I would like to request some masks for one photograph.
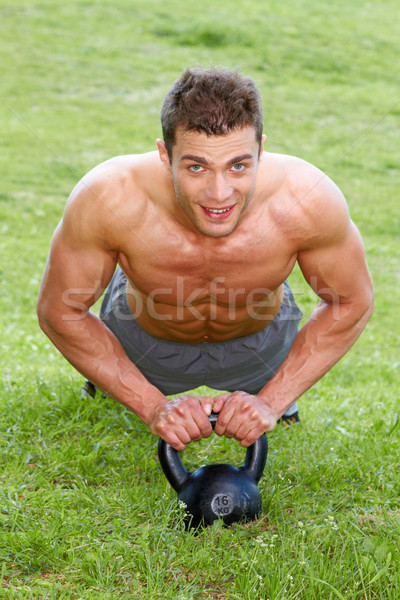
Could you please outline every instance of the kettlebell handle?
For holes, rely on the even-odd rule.
[[[168,481],[174,490],[178,492],[191,473],[187,471],[182,462],[179,452],[173,448],[161,438],[158,440],[158,455],[161,466]],[[244,464],[240,468],[258,483],[263,473],[267,457],[268,447],[267,438],[264,432],[256,441],[256,442],[247,448]],[[209,417],[210,422],[214,430],[219,413],[211,413]]]

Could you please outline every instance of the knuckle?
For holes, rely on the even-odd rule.
[[[187,399],[185,404],[191,409],[194,409],[198,407],[198,402],[193,396],[189,396]]]
[[[163,437],[167,434],[168,428],[166,424],[164,423],[159,423],[155,428],[155,429],[159,434],[162,438]]]
[[[180,417],[183,417],[185,413],[185,411],[182,405],[179,405],[175,410],[176,414]]]

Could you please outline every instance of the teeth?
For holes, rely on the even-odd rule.
[[[230,208],[224,209],[208,209],[210,208],[206,209],[207,210],[214,213],[222,213],[226,212],[230,210]]]

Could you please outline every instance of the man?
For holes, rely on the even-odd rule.
[[[259,92],[251,79],[223,69],[199,70],[186,70],[165,98],[161,115],[164,140],[157,140],[158,152],[116,157],[94,168],[73,190],[53,239],[38,302],[39,324],[59,350],[90,382],[137,414],[151,429],[178,450],[212,433],[207,415],[213,410],[219,413],[215,433],[238,439],[244,447],[251,445],[264,431],[271,431],[282,416],[297,414],[296,400],[319,379],[349,350],[364,328],[372,312],[373,292],[361,238],[349,215],[344,197],[331,180],[315,167],[295,157],[264,153],[263,117]],[[286,281],[296,262],[320,301],[307,323],[298,331],[301,315]],[[225,392],[213,398],[182,393],[204,384]],[[99,319],[88,310],[107,289]],[[175,400],[165,397],[181,393]]]

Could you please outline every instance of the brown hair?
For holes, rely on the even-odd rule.
[[[211,135],[224,135],[231,131],[248,126],[254,126],[257,142],[261,144],[263,124],[263,118],[261,96],[253,80],[240,74],[236,71],[218,68],[204,70],[187,68],[167,95],[164,101],[161,112],[161,119],[164,142],[171,160],[172,155],[172,148],[176,140],[175,135],[178,127]]]

